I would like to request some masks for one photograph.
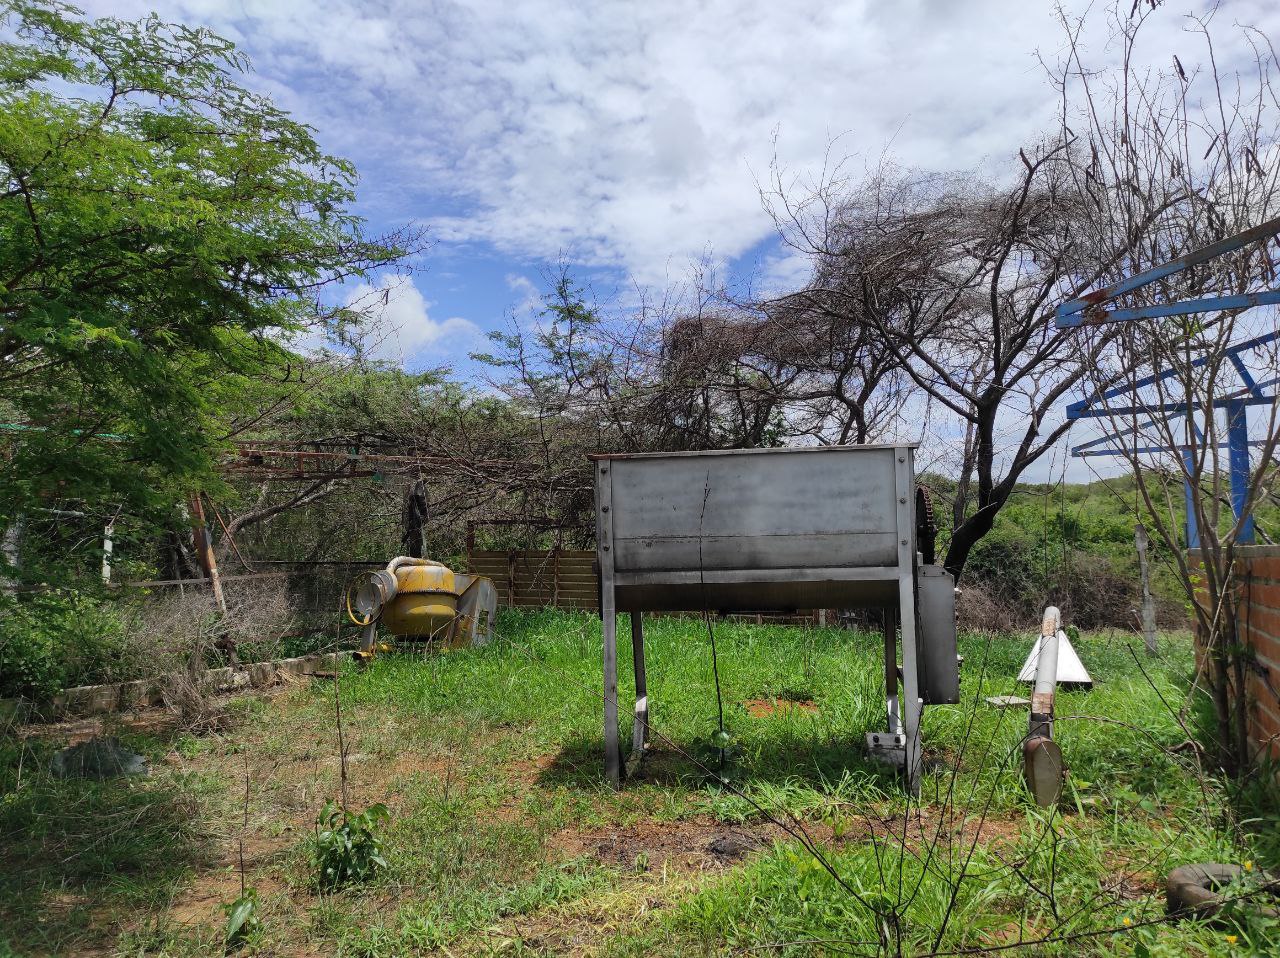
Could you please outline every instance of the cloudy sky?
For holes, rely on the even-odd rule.
[[[360,209],[376,230],[413,222],[427,226],[436,243],[412,281],[390,280],[389,317],[401,331],[384,349],[413,369],[450,362],[465,374],[468,354],[514,310],[527,309],[547,266],[566,259],[605,296],[678,280],[693,260],[709,257],[736,280],[782,285],[804,266],[781,255],[756,189],[776,155],[789,174],[802,179],[819,171],[830,146],[870,165],[887,152],[906,164],[934,169],[1000,167],[1052,120],[1053,98],[1037,56],[1054,61],[1064,45],[1050,0],[832,0],[822,3],[521,0],[79,0],[94,15],[138,16],[154,10],[167,19],[206,24],[236,42],[253,60],[252,84],[315,128],[326,149],[354,160],[362,174]],[[1205,13],[1210,4],[1165,0],[1147,29],[1146,52],[1160,68],[1180,49],[1185,63],[1199,60],[1196,41],[1185,33],[1187,13]],[[1224,0],[1214,17],[1255,24],[1280,36],[1280,5],[1266,0]],[[1096,0],[1089,42],[1102,58],[1109,0]]]

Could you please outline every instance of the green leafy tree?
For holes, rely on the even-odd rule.
[[[86,19],[74,8],[55,2],[8,2],[0,9],[0,210],[0,421],[6,424],[0,461],[0,496],[10,520],[34,502],[52,497],[142,506],[172,503],[176,489],[210,481],[221,438],[214,384],[227,378],[277,375],[290,359],[281,342],[292,331],[350,321],[346,310],[325,305],[327,286],[397,262],[422,247],[416,231],[369,238],[351,209],[357,175],[350,163],[324,153],[308,128],[241,84],[248,63],[231,43],[203,29],[165,23],[153,16],[136,22]]]

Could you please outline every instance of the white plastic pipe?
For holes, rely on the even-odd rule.
[[[1040,636],[1034,687],[1031,701],[1028,739],[1038,736],[1052,739],[1053,703],[1057,682],[1058,668],[1059,633],[1061,629],[1061,615],[1056,607],[1050,606],[1045,609]]]

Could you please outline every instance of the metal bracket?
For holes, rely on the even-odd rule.
[[[907,739],[905,734],[900,732],[885,731],[866,733],[868,751],[871,758],[903,769],[906,764],[906,749]]]

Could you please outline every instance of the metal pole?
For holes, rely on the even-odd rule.
[[[632,758],[637,761],[643,754],[645,744],[648,738],[649,706],[647,691],[647,676],[643,630],[643,614],[638,611],[630,613],[633,653],[633,663],[635,682],[635,693],[634,720],[632,742]]]
[[[897,523],[898,545],[897,550],[899,623],[901,635],[902,668],[901,709],[905,746],[904,769],[909,790],[918,795],[920,785],[921,747],[920,727],[922,703],[919,693],[915,569],[916,563],[913,455],[910,447],[898,447],[895,451],[896,465]]]
[[[1247,511],[1250,473],[1247,421],[1247,406],[1244,400],[1228,400],[1226,404],[1227,414],[1230,478],[1233,512],[1237,520],[1244,515],[1238,539],[1239,544],[1252,544],[1255,536],[1254,521],[1251,511]]]
[[[1052,738],[1053,700],[1057,682],[1059,641],[1058,633],[1061,629],[1060,611],[1055,607],[1046,607],[1042,623],[1035,682],[1032,698],[1028,738],[1039,736]]]
[[[614,583],[614,558],[612,550],[611,484],[608,461],[602,461],[597,464],[597,545],[600,568],[602,633],[603,643],[603,723],[606,779],[615,790],[621,787],[622,770],[619,736],[617,691],[617,654],[616,639],[617,619]]]
[[[1055,806],[1061,798],[1064,776],[1064,765],[1060,747],[1053,741],[1054,697],[1057,681],[1059,648],[1065,636],[1061,629],[1061,618],[1058,608],[1050,606],[1046,608],[1042,622],[1037,659],[1035,684],[1031,702],[1028,735],[1024,741],[1024,775],[1037,805],[1046,808]]]
[[[1189,448],[1182,451],[1185,470],[1184,483],[1184,489],[1186,520],[1186,540],[1188,549],[1193,550],[1200,548],[1198,524],[1196,516],[1196,500],[1192,485],[1192,479],[1196,474],[1194,452]]]
[[[886,708],[890,733],[898,734],[902,733],[902,722],[899,704],[899,687],[900,673],[897,661],[897,608],[885,608],[883,622],[884,667],[886,694]]]

